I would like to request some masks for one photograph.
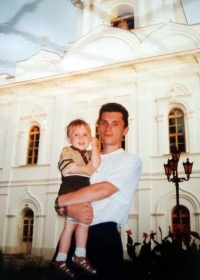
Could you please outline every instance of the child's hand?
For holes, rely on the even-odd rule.
[[[99,140],[97,138],[93,137],[92,138],[91,143],[92,147],[97,147],[98,149],[99,145]]]
[[[97,169],[92,166],[91,162],[89,162],[86,167],[86,173],[89,177],[90,176],[95,172],[97,172]]]

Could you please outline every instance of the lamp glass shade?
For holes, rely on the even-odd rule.
[[[192,169],[193,163],[190,163],[188,157],[185,163],[184,161],[183,164],[185,172],[186,175],[190,175],[192,173]]]
[[[173,159],[169,160],[169,163],[172,171],[177,171],[178,161],[179,160],[175,159],[171,158]]]
[[[167,164],[164,164],[165,173],[167,176],[171,176],[172,170],[171,171],[171,166],[169,162],[169,159]]]

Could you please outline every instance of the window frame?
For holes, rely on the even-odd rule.
[[[191,232],[190,231],[191,224],[190,213],[189,209],[185,206],[183,205],[179,205],[180,213],[180,222],[182,226],[183,224],[183,231],[187,233]],[[177,217],[177,213],[176,212],[177,206],[175,206],[172,210],[171,214],[171,218],[172,232],[175,233],[176,233],[176,229],[177,225],[176,221]],[[186,224],[186,219],[188,219],[188,221]]]
[[[39,150],[40,140],[40,133],[41,135],[40,127],[37,125],[32,125],[32,126],[29,131],[28,138],[27,152],[26,163],[28,165],[34,165],[38,163]]]
[[[175,145],[179,151],[182,152],[186,152],[186,138],[185,127],[186,129],[185,122],[185,116],[183,110],[177,107],[172,109],[171,109],[168,115],[168,128],[169,146],[170,153]],[[183,132],[180,131],[182,128]],[[174,132],[172,132],[173,128],[174,130]],[[181,139],[181,138],[183,138],[182,142]],[[175,112],[174,113],[174,114],[171,113]],[[182,121],[179,120],[183,119],[182,120]],[[174,139],[174,141],[171,140]],[[171,124],[170,122],[171,119]],[[174,119],[174,123],[173,121]]]

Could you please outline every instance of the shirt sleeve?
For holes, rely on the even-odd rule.
[[[66,147],[62,150],[58,164],[58,168],[62,175],[65,176],[66,176],[66,175],[76,164],[73,159],[72,157],[72,153],[70,151],[68,147]]]

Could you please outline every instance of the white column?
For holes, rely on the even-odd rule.
[[[82,29],[81,34],[82,36],[89,32],[89,28],[90,16],[90,1],[88,0],[84,0],[82,1],[83,3],[83,12],[82,25]]]
[[[161,14],[162,10],[161,7],[162,3],[162,0],[151,0],[150,5],[151,5],[150,10],[151,13],[150,18],[150,24],[152,25],[157,24],[162,22],[162,12]]]
[[[138,1],[138,12],[135,16],[137,20],[136,19],[136,24],[135,28],[143,27],[146,26],[146,7],[145,2],[147,1],[143,0],[139,0],[141,1]]]
[[[163,133],[164,128],[163,119],[164,116],[162,115],[158,115],[157,117],[158,133],[158,146],[157,144],[158,150],[158,155],[162,155],[164,153],[164,149],[163,144],[164,144]]]
[[[36,217],[34,219],[34,232],[32,248],[32,254],[42,255],[42,249],[45,237],[44,234],[44,228],[46,217],[46,215],[36,215]]]
[[[6,213],[8,206],[8,189],[7,187],[3,185],[3,181],[0,185],[0,206],[1,204],[0,219],[1,223],[0,230],[0,248],[4,249],[6,244],[10,244],[9,243],[5,243],[6,238],[8,235],[8,230],[6,226],[7,224]]]
[[[24,135],[24,131],[20,131],[22,132],[19,132],[18,137],[18,147],[16,163],[18,167],[19,166],[25,164],[24,160],[25,156],[25,152],[27,152],[27,151],[24,147],[23,143]]]
[[[137,122],[132,118],[130,118],[129,121],[129,132],[126,136],[126,151],[131,152],[129,153],[137,154],[138,150],[138,148],[137,143],[138,145],[137,136]]]
[[[171,19],[172,22],[176,21],[174,19],[174,11],[173,0],[164,0],[163,11],[163,17],[164,23],[168,23]]]
[[[2,171],[2,175],[1,180],[4,181],[9,181],[12,175],[12,170],[13,158],[15,149],[16,141],[13,140],[16,139],[17,129],[16,120],[18,120],[19,116],[19,103],[17,102],[12,102],[14,103],[10,103],[10,108],[8,108],[9,112],[8,116],[9,116],[7,121],[5,123],[7,133],[6,134],[5,146],[4,150],[3,155],[1,155],[3,158],[2,164],[4,167]]]
[[[101,15],[101,0],[94,0],[94,5],[93,20],[93,28],[94,28],[101,24],[100,13]]]
[[[5,252],[3,253],[9,253],[7,254],[16,253],[14,249],[15,249],[14,246],[14,236],[15,234],[13,233],[17,232],[16,227],[15,218],[16,220],[16,215],[7,215],[7,231],[5,235],[6,242],[5,243]]]
[[[77,38],[78,40],[81,36],[82,20],[83,11],[83,7],[82,4],[77,4],[76,7],[78,20],[77,25]]]
[[[195,142],[194,132],[193,117],[193,112],[186,112],[187,127],[188,131],[187,136],[188,134],[188,145],[186,149],[186,151],[191,152],[189,153],[194,153],[198,151],[196,151]]]
[[[139,216],[138,223],[138,236],[141,238],[143,234],[143,232],[148,232],[150,228],[151,229],[152,225],[151,210],[151,191],[149,187],[148,189],[149,182],[146,182],[146,185],[143,181],[143,188],[144,189],[140,188],[137,190],[138,198],[138,212]]]
[[[56,235],[57,229],[57,215],[55,211],[53,206],[56,198],[57,197],[57,193],[51,192],[47,192],[46,211],[46,220],[44,226],[43,237],[44,235],[42,250],[42,255],[44,255],[46,259],[52,259],[53,256],[59,239],[59,236],[58,239]],[[63,220],[63,226],[64,224],[64,218]]]
[[[45,129],[41,129],[40,132],[39,148],[39,151],[37,164],[42,164],[46,163],[44,161],[45,145]]]

